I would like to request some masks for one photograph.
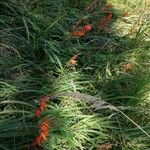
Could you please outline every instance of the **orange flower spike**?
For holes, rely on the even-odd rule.
[[[39,118],[41,115],[41,110],[39,108],[35,110],[35,116]]]

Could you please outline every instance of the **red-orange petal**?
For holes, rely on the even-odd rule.
[[[108,13],[107,16],[108,19],[112,19],[112,13]]]
[[[72,32],[71,34],[76,37],[81,37],[85,35],[85,32],[83,31],[74,31],[76,32]]]
[[[34,145],[40,145],[42,141],[42,139],[41,135],[38,135],[35,140],[33,144]]]
[[[46,141],[48,136],[48,131],[46,132],[41,132],[40,134],[42,141],[40,142]]]
[[[43,132],[48,131],[49,126],[49,122],[47,121],[45,121],[41,123],[40,126],[40,132]]]
[[[47,102],[45,101],[41,101],[39,105],[39,109],[42,111],[46,108],[47,104]]]
[[[35,115],[36,117],[40,117],[41,115],[41,110],[39,108],[35,110]]]
[[[93,28],[92,27],[91,25],[85,25],[84,27],[83,25],[83,30],[88,31],[89,31]]]

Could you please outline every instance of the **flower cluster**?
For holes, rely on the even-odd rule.
[[[50,121],[48,120],[44,120],[39,126],[39,133],[40,131],[39,135],[38,135],[33,143],[34,146],[39,145],[40,145],[45,141],[47,140],[49,129],[50,125]]]
[[[111,21],[112,19],[112,13],[108,13],[100,20],[99,24],[99,28],[102,30],[106,28]]]
[[[126,73],[131,72],[133,70],[134,66],[134,64],[132,63],[126,63],[122,65],[122,71]]]
[[[107,5],[103,7],[102,10],[102,12],[106,15],[104,17],[100,19],[99,25],[99,29],[104,30],[108,25],[111,21],[112,19],[112,15],[113,17],[112,13],[109,12],[109,10],[112,6],[112,4],[111,3],[107,3],[109,4],[105,4]]]
[[[72,56],[67,63],[67,66],[73,66],[77,65],[77,59],[80,54],[81,53],[74,55],[73,54],[73,58]]]
[[[74,37],[82,37],[83,36],[92,29],[92,26],[90,25],[86,25],[82,27],[80,27],[76,30],[78,31],[75,31],[71,32],[71,35]]]
[[[37,135],[32,145],[34,146],[41,145],[42,142],[43,144],[44,140],[45,142],[48,136],[48,133],[50,125],[50,120],[44,120],[39,126],[39,135]],[[41,115],[41,114],[45,109],[46,108],[49,97],[50,96],[41,96],[38,101],[39,101],[39,105],[37,109],[35,111],[35,116],[39,118]]]
[[[108,25],[111,21],[112,19],[112,15],[113,17],[112,13],[109,12],[109,10],[112,6],[112,4],[110,3],[106,4],[102,9],[102,13],[106,14],[105,15],[104,17],[100,19],[98,27],[100,28],[98,29],[104,30]],[[86,35],[91,29],[92,31],[92,25],[88,24],[82,27],[79,27],[74,31],[70,33],[71,36],[76,37],[82,37]]]
[[[43,96],[39,98],[39,106],[35,111],[35,115],[36,117],[40,117],[42,112],[43,112],[46,107],[48,100],[49,97],[47,96]]]

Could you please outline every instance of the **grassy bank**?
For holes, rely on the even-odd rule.
[[[150,148],[150,102],[149,83],[150,77],[149,72],[150,42],[150,24],[149,1],[142,1],[112,0],[108,1],[88,0],[78,0],[74,1],[68,0],[34,0],[30,1],[26,0],[1,0],[0,5],[0,105],[0,149],[9,150],[43,149],[46,150],[111,150],[145,150]],[[78,92],[100,98],[111,105],[113,107],[104,106],[97,110],[91,108],[91,104],[87,104],[82,98],[77,100],[67,97],[56,98],[45,103],[38,104],[39,97],[45,95],[58,93],[63,92]],[[40,103],[47,98],[42,97]],[[44,123],[44,129],[41,129]]]

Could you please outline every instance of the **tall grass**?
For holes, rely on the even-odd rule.
[[[150,148],[149,130],[150,126],[149,97],[149,82],[150,78],[149,73],[149,54],[150,46],[149,23],[150,14],[148,10],[149,6],[144,1],[128,1],[124,0],[120,1],[115,0],[105,1],[96,1],[84,0],[80,1],[60,0],[51,1],[45,0],[41,1],[35,0],[30,1],[24,0],[1,0],[0,5],[0,84],[0,149],[9,150],[16,149],[37,149],[32,144],[38,132],[38,124],[43,120],[48,118],[52,121],[52,125],[49,130],[49,136],[47,140],[38,147],[44,149],[56,149],[60,150],[71,149],[92,150],[96,149],[100,150],[108,145],[115,150],[136,150],[145,150]],[[46,110],[42,114],[42,118],[36,119],[34,115],[34,111],[37,106],[36,100],[39,96],[52,93],[69,92],[69,91],[85,93],[99,97],[121,110],[117,111],[106,109],[102,109],[98,111],[93,111],[90,106],[82,101],[76,101],[70,98],[61,98],[48,102]],[[100,20],[105,16],[104,7],[106,8],[107,3],[112,3],[112,7],[108,11],[113,15],[112,19],[105,29],[100,30],[99,26]],[[87,24],[92,25],[92,29],[83,37],[78,38],[71,35],[75,28],[83,26]],[[74,55],[80,53],[77,60],[77,65],[68,65],[69,59]]]

